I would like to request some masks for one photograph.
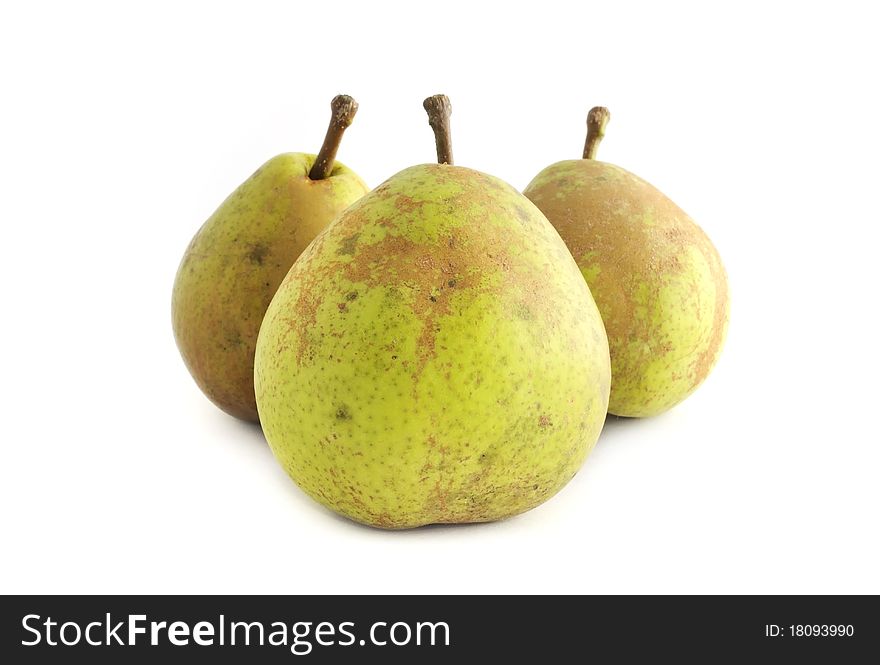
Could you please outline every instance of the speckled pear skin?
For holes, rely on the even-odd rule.
[[[645,417],[662,413],[684,400],[705,380],[717,360],[726,335],[729,316],[728,282],[724,267],[712,242],[685,212],[652,185],[620,167],[592,159],[562,161],[543,170],[523,192],[544,213],[563,238],[582,271],[603,318],[610,345],[612,377],[609,411],[618,416]]]
[[[254,421],[258,419],[253,383],[254,352],[260,324],[271,299],[291,265],[308,245],[338,214],[368,191],[367,186],[349,169],[337,162],[328,178],[313,181],[307,176],[316,156],[302,153],[285,153],[270,159],[227,198],[204,224],[189,245],[179,267],[173,289],[172,304],[173,329],[180,352],[190,372],[203,392],[220,408],[238,418]]]
[[[261,422],[272,451],[294,481],[319,503],[358,522],[394,530],[435,523],[482,522],[506,518],[531,509],[555,495],[578,471],[603,427],[610,384],[610,364],[604,328],[589,291],[565,245],[541,213],[517,191],[497,178],[462,167],[434,164],[411,167],[394,176],[352,206],[308,248],[291,269],[269,307],[257,344],[255,384]]]

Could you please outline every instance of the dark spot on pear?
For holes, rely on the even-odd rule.
[[[263,245],[253,245],[247,257],[250,262],[256,265],[263,265],[269,250],[267,246]]]
[[[358,296],[358,294],[356,291],[352,291],[346,295],[346,299],[350,302],[356,300]]]
[[[353,255],[355,251],[360,233],[354,233],[341,241],[337,253],[339,255]]]
[[[346,405],[340,405],[337,409],[335,416],[338,421],[350,421],[352,418],[350,411]]]
[[[456,280],[452,279],[448,281],[448,285],[450,288],[454,288],[456,285]]]

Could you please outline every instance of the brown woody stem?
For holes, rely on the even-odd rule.
[[[450,118],[451,114],[451,103],[448,97],[442,94],[431,96],[424,100],[423,105],[428,115],[430,127],[434,130],[438,164],[444,164],[453,165]]]
[[[313,180],[319,180],[327,178],[333,169],[337,152],[344,132],[351,124],[358,109],[358,104],[353,98],[347,95],[337,95],[331,102],[332,113],[330,123],[323,144],[309,173],[309,178]]]
[[[605,134],[605,128],[610,118],[610,113],[608,109],[604,107],[594,107],[589,111],[587,121],[588,131],[583,154],[583,158],[588,159],[595,159],[598,147]]]

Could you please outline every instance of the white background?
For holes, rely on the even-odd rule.
[[[538,2],[336,2],[145,3],[5,3],[0,11],[0,222],[2,226],[2,419],[0,592],[612,592],[880,592],[878,387],[877,272],[880,166],[877,23],[864,3],[740,2],[719,10],[714,3]],[[327,123],[329,99],[340,91],[354,95],[362,107],[339,155],[373,187],[407,165],[433,160],[435,147],[420,101],[436,91],[452,97],[456,162],[492,173],[521,188],[546,164],[581,154],[588,107],[607,104],[613,116],[599,156],[646,177],[687,210],[713,238],[729,270],[733,299],[730,339],[715,372],[692,399],[652,420],[610,422],[580,474],[550,503],[506,523],[389,533],[355,525],[318,507],[286,478],[256,429],[226,416],[202,397],[179,358],[170,329],[170,293],[178,261],[191,236],[219,203],[262,162],[281,151],[317,151]]]

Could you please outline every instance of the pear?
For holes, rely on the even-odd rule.
[[[186,366],[205,395],[226,412],[241,419],[254,421],[258,419],[253,383],[254,352],[260,324],[273,295],[296,258],[337,215],[369,190],[355,173],[334,159],[342,136],[358,109],[354,99],[341,94],[332,100],[330,126],[319,154],[287,153],[271,158],[221,204],[192,239],[180,263],[173,289],[172,316],[174,335]]]
[[[652,416],[668,410],[689,396],[706,378],[719,356],[728,328],[729,308],[727,277],[718,252],[702,229],[679,207],[649,183],[618,166],[594,159],[610,116],[606,108],[596,107],[588,114],[588,134],[583,159],[558,162],[541,171],[523,192],[549,218],[573,254],[602,314],[610,345],[612,377],[609,411],[614,415],[636,417]]]
[[[438,143],[438,164],[415,165],[396,174],[344,212],[297,260],[271,302],[257,342],[255,384],[260,417],[270,448],[292,479],[319,503],[358,522],[393,530],[435,523],[487,522],[526,512],[556,494],[576,474],[603,427],[610,384],[610,364],[604,328],[590,293],[564,243],[539,210],[511,186],[493,176],[452,165],[448,98],[435,95],[424,102]]]

